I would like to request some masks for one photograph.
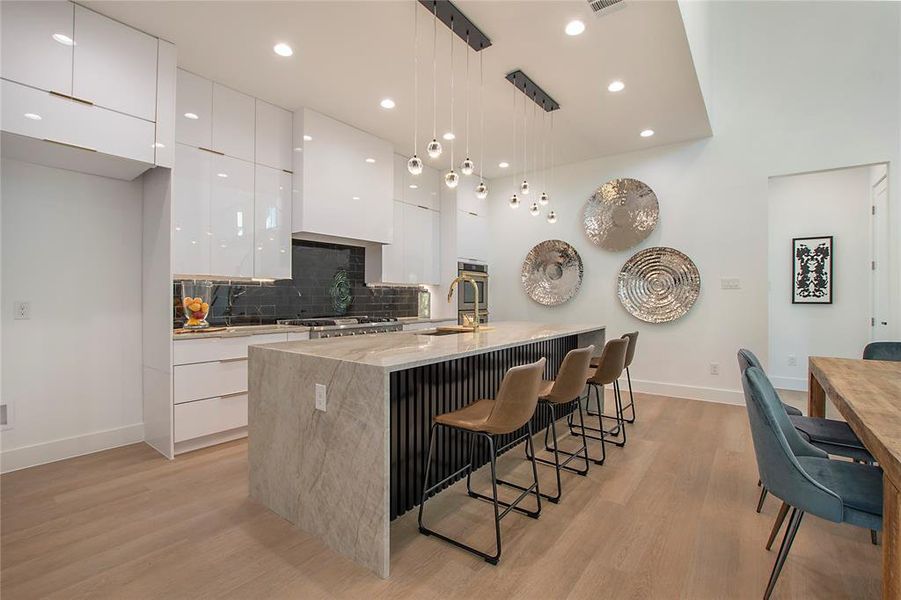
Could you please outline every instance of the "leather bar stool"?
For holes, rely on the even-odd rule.
[[[626,354],[625,367],[629,391],[629,403],[623,407],[623,414],[625,415],[625,409],[631,409],[631,417],[627,418],[623,416],[623,420],[628,423],[634,423],[636,415],[629,367],[634,358],[638,335],[638,331],[626,333],[620,337],[628,341],[628,346]],[[591,367],[597,367],[599,363],[599,357],[594,357],[591,363]],[[598,416],[593,413],[589,412],[589,416]]]
[[[536,410],[542,375],[545,369],[546,359],[542,358],[536,362],[511,368],[507,371],[495,399],[482,399],[455,411],[434,417],[430,432],[429,445],[418,517],[419,532],[428,536],[432,535],[477,555],[492,564],[497,565],[501,554],[501,540],[500,521],[513,510],[537,519],[541,511],[541,499],[532,436],[531,420]],[[467,480],[467,490],[470,497],[491,501],[494,508],[495,539],[496,549],[495,554],[489,554],[425,527],[423,523],[424,506],[428,498],[447,484],[457,480],[465,473]],[[496,463],[499,452],[524,440],[532,457],[531,464],[534,483],[524,489],[517,498],[509,503],[498,500]],[[431,460],[434,451],[436,430],[438,426],[468,433],[470,437],[468,465],[429,487]],[[492,497],[477,493],[472,490],[470,477],[473,470],[473,452],[475,441],[481,438],[488,443],[492,490]],[[527,431],[499,450],[497,437],[515,432],[525,427]],[[535,494],[537,509],[532,511],[517,506],[525,497]],[[506,507],[501,513],[500,506]]]
[[[589,376],[586,382],[589,387],[588,394],[586,398],[586,407],[588,414],[598,418],[598,427],[584,426],[581,433],[587,438],[600,441],[601,455],[599,459],[593,459],[596,464],[603,464],[606,458],[606,452],[605,445],[609,443],[622,447],[627,442],[622,409],[622,403],[618,380],[625,368],[625,363],[629,340],[623,338],[608,340],[597,362],[597,367],[589,370]],[[614,389],[615,409],[615,417],[604,416],[604,386],[611,383]],[[617,425],[609,429],[604,429],[603,418],[614,419]],[[568,424],[572,435],[576,435],[576,431],[579,427],[573,424],[572,414],[569,415]],[[593,391],[597,408],[595,413],[589,409]],[[594,432],[599,435],[588,434],[585,430]],[[607,440],[613,438],[611,442]]]
[[[561,469],[583,476],[587,475],[590,465],[590,460],[588,454],[587,441],[584,435],[584,417],[580,400],[585,384],[594,345],[584,348],[572,350],[565,356],[555,380],[543,380],[539,394],[538,407],[546,412],[549,420],[545,430],[545,450],[553,454],[553,461],[528,455],[527,447],[527,458],[536,460],[538,463],[555,467],[556,473],[556,492],[552,494],[541,493],[541,496],[556,504],[562,496]],[[578,410],[582,432],[582,446],[571,452],[559,448],[556,424],[558,418],[558,411],[564,411],[574,404]],[[584,470],[568,466],[571,461],[581,457],[585,464]],[[501,480],[498,482],[523,490],[521,486]],[[561,464],[560,453],[568,457]],[[551,447],[549,440],[549,436],[553,443]]]

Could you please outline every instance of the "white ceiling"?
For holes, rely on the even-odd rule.
[[[486,124],[485,177],[503,176],[522,166],[522,148],[513,156],[512,87],[503,76],[520,67],[563,107],[555,112],[556,164],[560,164],[708,136],[710,127],[676,1],[641,2],[629,0],[600,18],[593,15],[585,0],[515,1],[458,0],[456,4],[494,43],[484,53]],[[85,1],[94,10],[176,43],[181,67],[290,109],[309,107],[391,141],[401,154],[412,154],[413,1],[255,2]],[[427,9],[416,2],[420,35],[419,152],[421,157],[432,133],[432,21]],[[438,23],[439,134],[450,129],[449,82],[449,29]],[[463,160],[465,108],[465,55],[463,42],[456,37],[457,100],[454,113],[457,138],[456,162]],[[471,53],[472,94],[471,155],[478,162],[478,54]],[[584,34],[571,38],[562,31],[567,22],[577,17],[588,25]],[[271,51],[276,42],[287,42],[295,49],[294,57],[282,58]],[[608,82],[623,79],[627,89],[614,95],[606,90]],[[393,97],[398,107],[387,111],[378,105],[383,97]],[[448,151],[432,165],[446,169],[450,161]],[[655,129],[657,135],[645,139],[637,135],[645,128]],[[512,165],[504,171],[496,166],[503,159]]]

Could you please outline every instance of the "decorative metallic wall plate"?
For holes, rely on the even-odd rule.
[[[523,288],[531,299],[545,306],[553,306],[563,304],[575,296],[580,289],[583,275],[583,264],[578,252],[569,244],[561,240],[546,240],[533,247],[523,262],[521,277]]]
[[[661,323],[675,320],[686,314],[698,298],[700,291],[700,274],[695,264],[684,254],[674,249],[666,247],[653,247],[638,252],[626,262],[619,273],[618,282],[618,297],[625,308],[634,316],[643,321],[651,323]]]
[[[637,179],[624,178],[610,180],[601,186],[590,198],[586,204],[583,215],[583,220],[586,233],[593,243],[607,250],[618,251],[627,249],[647,238],[656,226],[659,214],[659,207],[657,197],[650,187]]]

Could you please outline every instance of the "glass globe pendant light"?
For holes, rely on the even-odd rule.
[[[516,194],[514,193],[509,200],[509,205],[512,209],[516,209],[520,206],[520,201]]]
[[[470,176],[474,172],[475,166],[473,162],[470,158],[470,110],[471,106],[470,95],[470,59],[469,34],[467,30],[466,47],[466,80],[465,95],[466,101],[465,148],[465,155],[466,157],[460,166],[462,175]]]
[[[545,206],[549,203],[549,198],[547,194],[548,193],[543,192],[542,193],[538,201],[540,205]]]
[[[413,143],[414,155],[407,161],[407,168],[410,174],[415,175],[422,174],[423,166],[422,160],[417,156],[418,134],[418,31],[418,14],[415,2],[413,8],[414,23],[413,66],[413,94],[414,100],[413,104],[414,112]]]
[[[453,16],[451,22],[450,28],[451,32],[450,41],[450,69],[451,73],[450,82],[450,107],[451,111],[450,124],[450,131],[454,133],[454,94],[455,90],[454,63],[454,45],[455,37]],[[454,170],[454,153],[455,143],[452,139],[450,142],[451,155],[450,160],[450,171],[445,174],[444,180],[447,187],[451,189],[456,188],[459,182],[459,176]]]
[[[529,193],[529,185],[526,179],[523,179],[523,180],[520,186],[520,192],[524,195],[528,195]]]
[[[475,195],[478,199],[483,200],[487,198],[488,192],[488,188],[482,176],[482,166],[484,163],[484,154],[486,144],[484,134],[484,115],[483,92],[484,83],[483,82],[483,70],[482,49],[480,44],[479,65],[479,72],[480,80],[479,93],[480,127],[480,156],[479,173],[480,181],[475,190]]]
[[[520,186],[520,193],[525,196],[529,194],[530,190],[529,184],[526,177],[526,172],[528,168],[527,149],[528,136],[527,121],[527,112],[526,101],[524,98],[523,105],[523,180]]]
[[[442,145],[437,139],[437,43],[437,1],[434,5],[433,34],[433,140],[427,146],[427,153],[431,159],[437,159],[442,153]]]
[[[488,193],[488,189],[484,181],[480,181],[480,183],[476,186],[475,190],[475,194],[478,199],[482,200],[487,198]]]
[[[533,202],[529,209],[532,216],[537,216],[540,214],[540,210],[538,204],[535,202]]]
[[[553,224],[557,222],[557,217],[556,213],[553,210],[548,213],[547,219],[548,223]]]
[[[472,160],[467,157],[461,164],[461,172],[465,175],[472,175],[475,169],[475,166]]]
[[[459,180],[459,176],[454,170],[450,170],[444,177],[446,186],[452,189],[457,187]]]

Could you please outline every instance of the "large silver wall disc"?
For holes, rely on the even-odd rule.
[[[523,288],[531,299],[543,305],[552,306],[563,304],[575,296],[580,288],[583,275],[583,264],[578,252],[569,244],[560,240],[546,240],[533,247],[523,262],[521,276]]]
[[[672,321],[681,317],[688,312],[698,298],[700,291],[700,274],[695,264],[684,254],[674,249],[665,247],[653,247],[641,251],[632,256],[623,266],[618,277],[618,296],[622,304],[633,315],[644,322],[657,323]]]
[[[583,220],[586,233],[593,243],[607,250],[618,251],[627,249],[647,238],[656,226],[659,214],[659,207],[657,197],[650,187],[637,179],[624,178],[610,180],[601,186],[590,198],[586,204],[583,215]]]

